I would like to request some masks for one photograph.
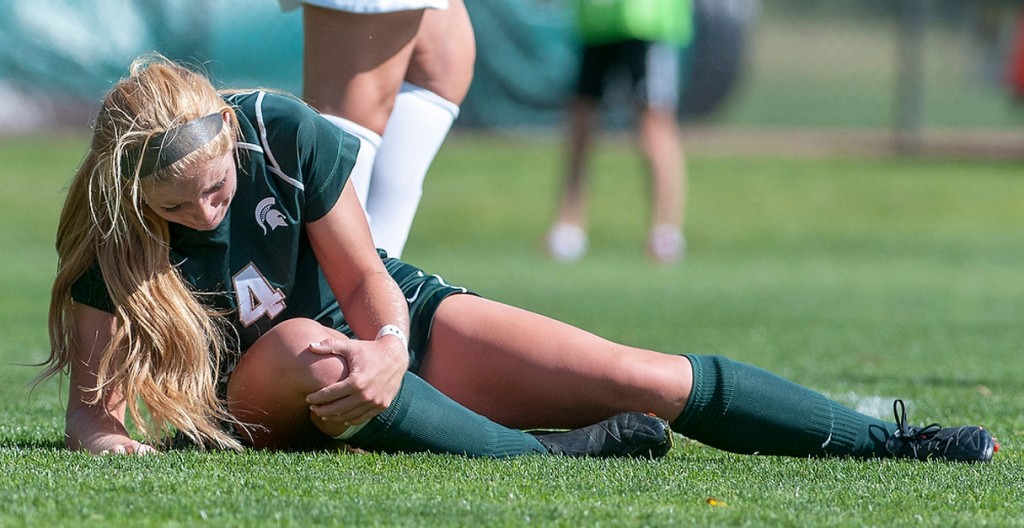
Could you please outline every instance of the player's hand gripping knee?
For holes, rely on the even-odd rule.
[[[118,434],[105,434],[90,439],[76,447],[95,455],[145,455],[157,453],[157,450],[151,446],[134,440],[129,437]]]
[[[397,339],[383,339],[371,341],[327,339],[319,343],[310,344],[309,350],[315,353],[341,356],[348,364],[348,375],[341,380],[307,396],[307,401],[313,414],[326,421],[356,425],[364,423],[383,411],[390,405],[400,388],[403,376],[408,367],[408,352]]]

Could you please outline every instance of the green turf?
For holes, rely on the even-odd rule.
[[[691,525],[802,526],[963,525],[1022,526],[1024,458],[1019,454],[1024,428],[1023,372],[1024,256],[1024,166],[1019,163],[877,159],[789,159],[692,156],[688,229],[690,257],[674,270],[651,267],[643,257],[645,202],[639,163],[626,146],[608,147],[595,159],[592,250],[585,262],[567,267],[545,261],[538,245],[551,213],[560,157],[558,146],[506,138],[472,138],[464,134],[451,139],[434,167],[406,258],[486,295],[582,325],[607,337],[674,353],[720,353],[767,368],[886,419],[894,396],[906,398],[914,422],[982,423],[997,434],[1004,447],[990,466],[868,461],[758,458],[729,455],[682,439],[667,459],[655,462],[531,458],[500,462],[433,456],[173,452],[150,458],[96,458],[62,450],[63,404],[57,383],[47,383],[30,395],[24,387],[37,370],[20,366],[46,357],[45,316],[54,265],[52,239],[63,189],[87,142],[83,137],[0,140],[4,190],[0,195],[0,364],[0,497],[0,526],[297,526],[330,525],[443,526],[539,524],[556,526]]]

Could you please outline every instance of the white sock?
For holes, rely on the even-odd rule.
[[[374,132],[349,120],[329,114],[320,114],[325,118],[343,130],[359,138],[361,143],[358,155],[350,176],[360,202],[366,211],[367,198],[371,182],[371,176],[375,160],[381,145],[382,138]],[[370,216],[367,210],[367,219],[370,220]]]
[[[408,237],[422,193],[423,181],[432,162],[459,112],[459,106],[423,88],[404,82],[388,121],[374,166],[366,206],[375,243],[379,247],[385,249],[391,257],[400,258]]]

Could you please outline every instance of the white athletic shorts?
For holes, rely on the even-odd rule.
[[[355,13],[380,13],[431,8],[448,9],[448,0],[278,0],[282,11],[290,11],[296,9],[302,4],[308,4],[320,7]]]

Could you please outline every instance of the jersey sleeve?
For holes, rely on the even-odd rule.
[[[310,222],[320,219],[328,213],[337,202],[354,166],[359,147],[358,138],[340,129],[304,103],[287,95],[267,94],[263,104],[264,114],[268,120],[266,127],[271,145],[290,144],[291,153],[276,160],[283,171],[302,182],[304,198],[304,221]]]
[[[100,270],[96,264],[87,269],[85,273],[72,284],[71,291],[71,297],[75,302],[84,304],[102,311],[109,313],[114,313],[114,308]]]

